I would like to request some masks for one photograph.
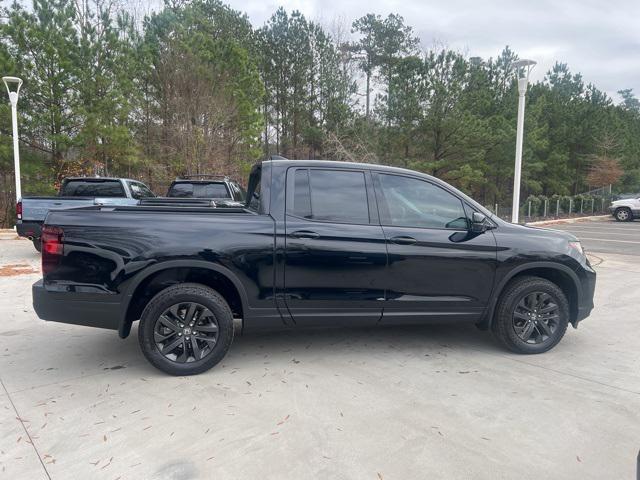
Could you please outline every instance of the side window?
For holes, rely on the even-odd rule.
[[[295,172],[293,184],[292,206],[288,209],[291,214],[300,217],[320,221],[359,224],[369,224],[369,213],[364,172],[352,171],[309,169],[300,169]]]
[[[146,185],[136,182],[129,182],[129,185],[133,199],[137,199],[155,197],[155,195],[149,189]]]
[[[239,201],[245,201],[246,199],[246,193],[242,187],[238,184],[233,182],[232,183],[228,183],[233,193],[234,200]]]
[[[311,209],[311,196],[309,183],[308,170],[304,169],[299,169],[295,171],[294,183],[293,202],[292,214],[296,216],[304,218],[312,218]]]
[[[461,200],[445,190],[428,182],[413,178],[395,175],[378,174],[380,188],[376,192],[380,201],[386,208],[381,208],[381,220],[384,225],[446,229],[468,229],[468,221]]]

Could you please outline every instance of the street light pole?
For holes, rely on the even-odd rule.
[[[527,89],[529,74],[536,62],[532,60],[521,60],[513,63],[517,73],[520,68],[524,68],[526,73],[524,76],[518,78],[518,92],[519,96],[518,103],[517,126],[515,164],[513,193],[512,216],[512,223],[518,223],[519,219],[520,189],[521,183],[522,156],[524,125],[525,97]]]
[[[21,78],[6,76],[1,78],[2,79],[7,89],[12,111],[12,130],[13,140],[14,162],[15,175],[16,195],[16,201],[19,201],[21,197],[21,181],[19,155],[19,142],[17,116],[17,105],[20,88],[23,82]],[[12,84],[17,85],[15,91],[11,91],[10,86]]]

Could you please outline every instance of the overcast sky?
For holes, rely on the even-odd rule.
[[[616,91],[625,88],[633,88],[636,95],[640,96],[640,0],[611,1],[567,0],[508,1],[504,0],[449,0],[441,1],[397,0],[226,0],[233,8],[247,13],[255,26],[261,26],[279,5],[290,11],[297,9],[310,18],[328,26],[336,19],[342,19],[347,26],[355,19],[367,13],[375,13],[385,16],[389,13],[400,13],[421,39],[424,47],[442,44],[471,56],[494,57],[508,44],[520,57],[533,59],[539,62],[532,74],[534,80],[541,79],[556,60],[568,63],[571,72],[581,72],[586,83],[591,82],[617,99]]]

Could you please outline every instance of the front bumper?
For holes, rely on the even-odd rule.
[[[71,292],[49,291],[44,285],[42,279],[32,285],[33,306],[39,318],[43,320],[108,329],[118,330],[121,316],[121,303],[116,299],[109,301],[98,297],[102,295]]]
[[[581,292],[574,319],[572,321],[573,326],[577,327],[578,323],[589,316],[594,307],[593,299],[594,297],[596,282],[596,272],[589,266],[581,270],[579,273]]]

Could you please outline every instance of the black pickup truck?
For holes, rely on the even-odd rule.
[[[142,352],[153,365],[169,374],[186,375],[206,371],[222,359],[238,331],[335,325],[358,326],[464,321],[492,331],[507,348],[520,353],[542,353],[558,344],[570,322],[575,327],[593,308],[595,275],[577,239],[567,233],[506,223],[458,190],[433,177],[404,169],[355,163],[273,160],[257,164],[250,174],[246,207],[219,209],[186,205],[97,206],[49,213],[43,231],[43,279],[32,286],[35,311],[41,319],[117,330],[121,338],[127,337],[134,322],[140,320],[138,335]]]

